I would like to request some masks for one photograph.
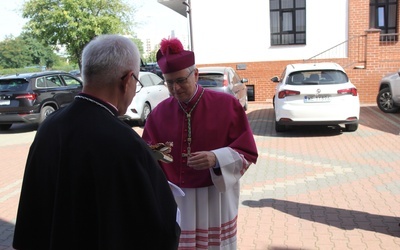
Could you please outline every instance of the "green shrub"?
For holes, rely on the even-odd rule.
[[[14,68],[0,69],[0,76],[5,75],[19,74],[23,73],[38,72],[42,71],[40,66],[31,66],[33,67],[18,68]],[[55,70],[68,72],[75,69],[80,69],[75,65],[55,65],[54,67],[50,69],[45,69],[48,70]]]

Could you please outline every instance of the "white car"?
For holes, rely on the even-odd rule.
[[[131,126],[136,125],[143,126],[145,123],[148,116],[153,109],[162,101],[166,99],[170,96],[169,92],[164,82],[165,81],[155,74],[150,72],[139,72],[139,79],[143,86],[139,91],[134,97],[124,116],[120,116],[120,119],[123,120]]]
[[[328,63],[314,63],[292,64],[286,66],[281,77],[273,77],[271,80],[277,84],[273,101],[275,113],[275,128],[276,132],[283,132],[291,125],[335,125],[344,124],[347,131],[356,131],[358,127],[360,108],[360,103],[357,88],[352,84],[343,68],[339,64],[327,62]]]

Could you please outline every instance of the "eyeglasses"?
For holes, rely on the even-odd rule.
[[[141,82],[135,75],[135,74],[132,73],[132,77],[137,81],[136,89],[136,93],[138,93],[144,86]],[[126,77],[127,77],[128,74],[125,74],[125,75],[121,77],[121,81],[122,80]]]
[[[132,73],[132,77],[137,81],[136,92],[137,94],[143,87],[143,85],[139,79]]]
[[[189,77],[194,71],[194,70],[195,69],[191,70],[189,74],[188,73],[187,77],[183,78],[178,78],[174,80],[167,80],[165,81],[169,87],[174,86],[172,85],[176,82],[178,85],[182,85],[186,83],[187,83],[187,81]]]

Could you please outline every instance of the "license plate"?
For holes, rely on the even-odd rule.
[[[312,96],[305,96],[304,98],[304,102],[307,103],[323,103],[330,102],[330,96],[328,95],[320,95],[316,96],[314,95]]]
[[[10,105],[10,100],[0,100],[0,105]]]

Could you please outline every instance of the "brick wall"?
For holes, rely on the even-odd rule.
[[[331,61],[336,62],[345,68],[351,80],[358,89],[361,103],[375,103],[380,79],[387,73],[396,71],[400,69],[400,45],[398,41],[388,42],[380,42],[380,30],[370,29],[369,24],[369,0],[349,0],[349,26],[348,57],[340,59],[332,59],[314,60],[317,61]],[[252,62],[237,62],[225,64],[212,64],[219,65],[229,66],[235,69],[237,64],[246,64],[246,70],[236,70],[240,76],[249,79],[249,85],[254,85],[255,101],[264,101],[271,102],[271,99],[274,94],[275,83],[270,80],[273,76],[280,76],[285,66],[291,63],[302,63],[302,59],[294,61]],[[400,18],[398,17],[398,27],[400,27]],[[400,12],[400,2],[398,8],[398,16]],[[196,65],[199,67],[212,65]]]

